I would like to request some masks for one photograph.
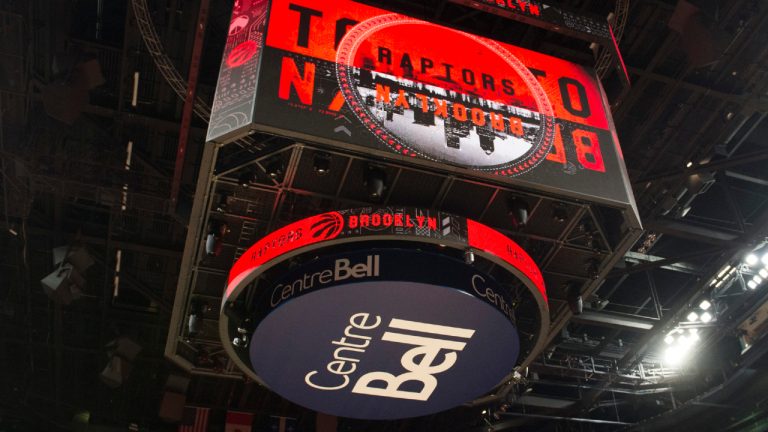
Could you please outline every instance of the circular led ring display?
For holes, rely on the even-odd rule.
[[[522,363],[526,364],[542,347],[544,334],[549,326],[546,293],[540,271],[528,254],[513,241],[502,234],[480,223],[445,212],[401,207],[364,208],[329,212],[307,218],[288,225],[269,234],[257,242],[242,255],[232,268],[222,304],[223,308],[237,299],[247,286],[265,272],[283,262],[299,255],[320,254],[322,250],[344,244],[365,243],[366,248],[375,247],[376,242],[403,241],[410,244],[426,243],[460,251],[470,250],[477,256],[493,262],[519,280],[525,287],[538,308],[538,332],[534,336],[533,347]],[[220,332],[226,350],[237,366],[252,378],[263,383],[263,379],[251,369],[247,359],[243,360],[232,345],[231,324],[226,314],[222,313],[220,317]],[[511,370],[515,360],[509,360],[507,370]]]

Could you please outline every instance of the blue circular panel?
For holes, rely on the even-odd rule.
[[[467,285],[465,291],[431,283],[396,280],[383,280],[386,272],[365,268],[363,263],[357,269],[358,281],[345,280],[345,285],[328,286],[288,298],[261,320],[253,335],[250,347],[250,357],[253,369],[271,389],[291,401],[321,412],[346,417],[370,419],[394,419],[425,415],[452,408],[485,393],[499,383],[515,363],[519,349],[518,335],[512,323],[494,304],[502,298],[491,295],[497,290],[487,278],[473,272],[472,267],[466,266],[466,277],[454,282]],[[464,263],[451,261],[452,272]],[[355,266],[350,261],[348,268],[352,272]]]

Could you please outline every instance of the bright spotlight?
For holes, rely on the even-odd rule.
[[[755,281],[756,284],[758,284],[762,283],[763,279],[758,275],[754,275],[752,280]]]
[[[693,342],[699,341],[700,339],[700,337],[698,333],[698,329],[692,328],[690,329],[689,330],[690,334],[689,339]]]
[[[766,266],[768,266],[768,252],[764,254],[763,255],[761,258],[761,262]]]
[[[758,273],[764,279],[768,279],[768,270],[764,268],[762,269],[760,269]]]
[[[712,316],[710,313],[706,312],[704,312],[701,316],[700,318],[703,323],[707,323],[711,321],[713,317]]]
[[[695,322],[697,321],[699,317],[697,313],[695,312],[691,312],[687,315],[686,319],[687,317],[688,322]]]
[[[727,265],[718,273],[717,278],[722,278],[732,267],[729,265]]]
[[[667,345],[671,345],[675,340],[674,336],[670,334],[665,337],[664,341]]]
[[[666,363],[670,365],[678,365],[682,363],[685,358],[687,354],[687,347],[680,345],[672,345],[667,348],[664,354],[664,358]]]
[[[757,264],[758,260],[758,256],[753,253],[749,253],[745,258],[745,263],[750,266]]]
[[[701,309],[706,311],[707,310],[711,307],[711,303],[707,300],[706,299],[702,301],[699,306]]]
[[[751,280],[747,282],[747,286],[751,289],[753,290],[757,288],[757,283],[753,280]]]

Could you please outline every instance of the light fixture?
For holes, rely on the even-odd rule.
[[[467,249],[465,252],[464,259],[466,264],[470,265],[474,263],[475,259],[474,253],[471,249]]]
[[[239,348],[244,348],[246,347],[248,343],[248,339],[246,335],[241,335],[241,336],[233,338],[233,342],[232,340],[233,345],[234,345]]]
[[[507,201],[508,213],[512,226],[516,229],[524,228],[527,224],[529,215],[530,207],[527,201],[519,197],[512,197]]]
[[[694,328],[690,328],[689,331],[690,334],[689,339],[693,342],[699,341],[700,339],[700,337],[698,333],[698,329]]]
[[[699,305],[699,308],[706,311],[707,310],[711,307],[711,303],[707,300],[705,299],[704,301],[703,299]]]
[[[201,327],[202,319],[202,315],[193,311],[188,317],[188,338],[195,338],[200,331]]]
[[[692,161],[688,161],[686,165],[686,168],[691,168],[693,166],[693,162]]]
[[[592,309],[600,311],[604,309],[610,302],[608,299],[598,299],[600,298],[593,300],[591,304],[592,308]]]
[[[330,171],[331,158],[329,154],[325,153],[316,153],[313,160],[313,169],[315,173],[319,176],[323,176],[329,173]]]
[[[766,252],[761,258],[761,262],[766,266],[768,266],[768,252]]]
[[[731,269],[731,265],[727,265],[718,273],[717,278],[722,278],[725,274],[727,272]]]
[[[188,334],[189,338],[195,338],[202,330],[202,324],[204,320],[205,313],[210,312],[212,307],[207,302],[197,299],[193,299],[190,303],[188,320],[187,324]]]
[[[228,206],[228,201],[229,195],[225,192],[221,192],[219,196],[219,198],[216,205],[216,211],[220,212],[224,212],[227,210]],[[247,184],[244,186],[247,187]]]
[[[583,310],[583,299],[580,292],[580,288],[578,284],[571,281],[566,284],[566,290],[568,304],[571,311],[574,315],[578,315],[582,314]]]
[[[704,323],[707,323],[711,321],[713,317],[712,316],[709,312],[705,312],[700,316],[700,320]]]
[[[747,286],[751,289],[753,289],[753,290],[757,288],[757,283],[752,280],[751,280],[747,282]]]
[[[760,269],[758,273],[763,279],[768,279],[768,270],[764,268],[762,269]]]
[[[206,239],[205,246],[206,254],[209,256],[214,256],[218,255],[217,252],[218,239],[214,233],[208,233]]]
[[[680,364],[685,359],[687,352],[687,347],[678,344],[669,346],[665,351],[664,359],[667,364],[675,366]]]
[[[692,312],[689,313],[686,318],[687,318],[688,322],[695,322],[697,321],[699,317],[697,313],[692,311]]]
[[[696,342],[700,340],[697,328],[690,328],[686,331],[680,327],[671,331],[664,339],[665,344],[664,353],[664,362],[672,366],[680,365],[688,357]]]
[[[282,176],[284,168],[283,164],[282,159],[276,158],[267,162],[266,167],[266,171],[269,177],[275,180]]]
[[[245,188],[250,187],[248,186],[256,181],[256,177],[255,173],[251,170],[247,170],[239,175],[238,178],[238,182],[241,186]]]
[[[763,282],[763,279],[758,275],[754,275],[752,279],[754,281],[759,285],[759,284]]]
[[[561,203],[555,203],[553,207],[552,217],[555,222],[562,223],[566,221],[568,217],[568,213],[565,204]]]
[[[363,183],[367,190],[369,198],[376,201],[380,200],[386,188],[386,173],[382,167],[370,164],[367,166]]]
[[[757,264],[758,260],[758,256],[753,253],[749,253],[744,259],[746,264],[750,266]]]

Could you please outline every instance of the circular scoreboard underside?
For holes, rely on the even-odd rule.
[[[541,349],[549,322],[546,293],[540,271],[531,258],[511,239],[480,223],[448,213],[400,207],[368,208],[323,213],[293,223],[265,236],[241,256],[232,269],[222,303],[220,333],[226,352],[244,373],[289,400],[317,411],[345,417],[372,419],[394,419],[425,415],[449,409],[481,396],[507,380],[516,365],[529,362]]]

